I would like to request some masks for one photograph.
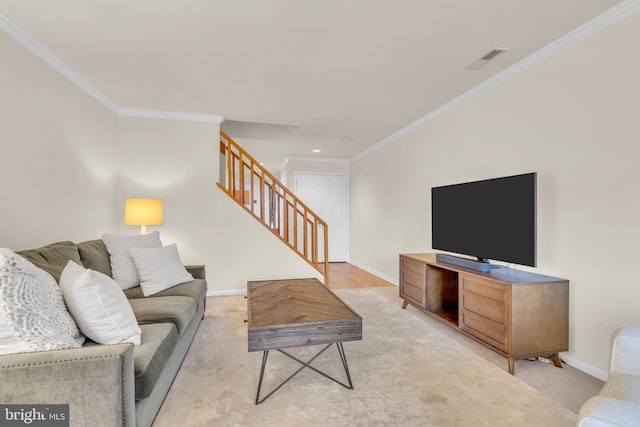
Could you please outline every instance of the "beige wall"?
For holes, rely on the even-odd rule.
[[[130,118],[121,118],[119,122],[118,179],[118,203],[121,213],[124,208],[124,199],[128,197],[156,197],[163,198],[164,224],[149,230],[158,229],[164,244],[176,243],[185,264],[206,264],[209,291],[213,293],[236,293],[246,290],[246,281],[301,277],[321,277],[316,271],[283,244],[217,187],[219,164],[218,124],[201,123],[185,121]],[[123,224],[123,215],[117,219],[121,232],[138,232]]]
[[[430,187],[533,171],[538,173],[538,272],[568,278],[571,282],[570,323],[570,352],[564,356],[576,366],[603,377],[607,368],[610,333],[617,327],[639,323],[640,284],[635,276],[640,238],[640,119],[640,56],[634,54],[640,34],[640,14],[636,14],[578,44],[428,123],[411,133],[351,164],[351,259],[397,281],[399,253],[430,251],[431,242],[430,219]]]
[[[125,197],[159,197],[164,199],[164,224],[157,227],[165,244],[176,242],[185,263],[206,264],[209,291],[238,293],[246,289],[246,280],[300,277],[319,277],[315,270],[291,251],[217,188],[218,172],[218,124],[138,118],[120,118],[3,33],[0,33],[0,51],[3,56],[0,74],[0,120],[1,137],[0,174],[3,200],[0,212],[0,246],[17,250],[31,248],[62,240],[80,241],[98,238],[105,232],[138,233],[137,227],[123,226]]]
[[[293,180],[296,173],[311,173],[348,174],[350,171],[350,165],[348,161],[329,159],[315,161],[293,158],[288,160],[280,175],[281,177],[281,181],[292,189],[293,189]]]
[[[102,232],[113,230],[115,222],[115,183],[116,115],[74,85],[2,32],[0,32],[1,69],[0,74],[0,179],[2,191],[2,201],[0,211],[0,246],[16,250],[34,247],[61,240],[80,241],[99,237]]]
[[[350,162],[334,159],[329,159],[316,161],[306,160],[300,160],[293,158],[287,162],[283,172],[292,176],[297,172],[328,173],[349,173],[350,169]]]

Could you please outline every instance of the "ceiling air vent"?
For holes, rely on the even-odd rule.
[[[483,66],[491,60],[495,58],[502,53],[509,49],[503,48],[494,48],[480,58],[474,61],[463,69],[469,70],[473,70],[473,71],[477,70]]]

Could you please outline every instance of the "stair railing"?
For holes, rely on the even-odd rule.
[[[328,231],[327,224],[294,194],[224,132],[220,130],[220,174],[218,186],[282,241],[324,276],[324,283],[328,286]]]

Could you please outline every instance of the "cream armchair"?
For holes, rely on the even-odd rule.
[[[592,397],[584,404],[579,412],[577,426],[584,427],[640,426],[640,327],[625,327],[615,331],[612,336],[610,361],[608,379],[598,396]]]

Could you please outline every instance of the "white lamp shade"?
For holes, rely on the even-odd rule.
[[[134,198],[127,198],[125,206],[125,225],[138,225],[142,226],[153,225],[160,225],[163,223],[162,200],[160,199]]]

